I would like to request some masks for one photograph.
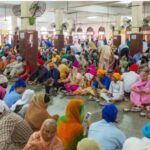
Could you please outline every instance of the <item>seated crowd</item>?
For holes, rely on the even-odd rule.
[[[59,51],[53,48],[39,49],[39,55],[36,63],[37,67],[33,68],[30,63],[24,59],[19,53],[15,53],[8,49],[1,49],[4,51],[3,56],[0,56],[0,133],[0,150],[14,149],[16,148],[11,148],[19,145],[23,150],[150,150],[150,123],[147,123],[142,130],[144,138],[140,139],[135,137],[131,137],[127,139],[125,133],[116,127],[117,117],[119,111],[115,104],[120,103],[127,100],[131,103],[131,107],[124,108],[124,112],[140,112],[140,115],[150,118],[150,79],[149,74],[150,70],[148,64],[149,59],[148,55],[139,52],[132,57],[130,54],[129,49],[127,45],[121,46],[118,49],[113,46],[105,45],[101,48],[97,50],[94,41],[87,43],[87,47],[82,49],[79,43],[66,48],[65,50]],[[96,101],[101,106],[103,106],[102,111],[98,113],[101,114],[101,120],[97,122],[92,123],[90,118],[85,117],[85,113],[84,109],[85,103],[82,99],[74,98],[69,101],[66,107],[65,115],[59,116],[58,114],[52,115],[47,110],[52,98],[51,97],[60,93],[61,91],[65,96],[72,95],[76,98],[76,95],[84,96],[88,96],[88,100]],[[38,93],[32,89],[27,88],[29,84],[44,87],[45,92],[40,92]],[[15,80],[15,82],[7,91],[7,87]],[[84,124],[86,121],[86,127]]]

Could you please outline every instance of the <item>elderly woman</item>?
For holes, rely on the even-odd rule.
[[[54,118],[56,120],[58,119],[58,115],[51,116],[47,111],[49,100],[50,102],[50,98],[45,94],[43,93],[39,93],[34,96],[33,96],[28,108],[25,114],[25,119],[29,124],[32,128],[32,129],[36,131],[40,129],[43,123],[46,119]]]
[[[146,105],[150,105],[150,80],[148,78],[148,73],[146,72],[142,72],[140,75],[140,80],[138,81],[134,84],[133,85],[131,91],[131,93],[130,97],[131,101],[136,107],[140,108]]]
[[[102,148],[102,150],[112,150],[121,149],[126,138],[123,132],[117,128],[115,124],[117,117],[118,111],[117,107],[113,104],[107,104],[102,110],[102,120],[101,120],[90,125],[88,136],[88,138],[94,139]],[[131,148],[130,150],[132,150]]]
[[[121,81],[122,79],[120,74],[119,73],[115,73],[112,75],[112,79],[109,89],[109,91],[104,92],[106,93],[101,93],[101,97],[105,100],[107,101],[105,102],[109,102],[110,100],[115,102],[116,101],[122,100],[124,95],[123,82]]]
[[[16,61],[6,66],[6,68],[3,74],[6,75],[10,74],[9,75],[9,77],[12,78],[19,74],[19,73],[23,71],[23,66],[22,57],[21,56],[17,56],[16,59]]]
[[[32,134],[27,144],[23,150],[32,150],[30,149],[35,150],[64,150],[63,145],[61,141],[57,136],[57,134],[56,136],[57,128],[56,121],[52,119],[49,119],[45,120],[41,127],[40,131],[38,131]]]
[[[3,99],[6,93],[6,89],[8,84],[8,80],[4,75],[0,75],[0,100],[4,100]]]
[[[106,68],[104,69],[108,70],[110,64],[110,60],[112,55],[112,50],[110,46],[106,45],[104,45],[101,50],[99,61],[99,67]]]
[[[84,116],[84,104],[82,100],[80,100],[72,99],[67,106],[66,111],[66,115],[61,117],[59,121],[58,122],[57,133],[58,137],[62,140],[64,146],[64,150],[76,150],[77,148],[77,144],[83,137],[83,128],[82,123]]]
[[[100,147],[96,142],[97,141],[87,138],[86,138],[82,140],[78,143],[77,150],[101,150]]]
[[[36,93],[32,90],[28,89],[23,93],[21,100],[20,98],[15,104],[14,103],[10,109],[12,111],[19,114],[20,116],[24,117],[26,111],[29,105],[29,103],[34,95]]]

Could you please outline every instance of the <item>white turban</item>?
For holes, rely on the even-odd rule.
[[[7,77],[3,75],[0,75],[0,84],[7,83],[8,81]]]

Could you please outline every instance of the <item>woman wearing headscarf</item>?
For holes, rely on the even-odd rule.
[[[105,100],[107,101],[105,102],[109,102],[110,100],[116,102],[114,101],[118,101],[122,100],[124,95],[123,82],[121,81],[122,79],[121,75],[118,73],[114,73],[112,76],[112,80],[110,84],[109,90],[104,93],[101,93],[101,97]]]
[[[58,119],[58,115],[54,115],[54,116],[49,115],[48,111],[47,113],[48,104],[50,100],[49,96],[46,96],[48,95],[43,93],[39,93],[32,97],[32,98],[28,108],[25,114],[25,119],[29,124],[32,128],[32,129],[36,131],[40,129],[42,125],[43,122],[47,119],[54,118],[56,120]]]
[[[106,45],[102,47],[99,60],[99,67],[104,68],[107,70],[108,70],[110,64],[110,60],[112,55],[112,50],[110,46]]]
[[[77,148],[77,144],[83,137],[83,128],[82,123],[84,116],[84,104],[82,100],[72,99],[68,104],[66,110],[66,115],[61,117],[58,122],[57,133],[58,137],[62,140],[64,146],[64,150],[76,150]]]
[[[112,150],[121,149],[126,138],[123,132],[117,128],[115,123],[117,118],[118,111],[117,107],[113,104],[107,104],[102,110],[102,120],[94,123],[90,125],[90,126],[88,134],[88,138],[94,139],[99,145],[100,147],[101,145],[102,150]]]
[[[6,89],[8,84],[8,80],[4,75],[0,75],[0,100],[4,100],[3,99],[6,93]]]
[[[73,66],[70,70],[70,72],[67,79],[66,78],[66,83],[64,85],[66,91],[68,92],[72,92],[77,90],[79,86],[79,84],[82,78],[82,76],[80,72],[79,62],[78,61],[74,61],[76,62],[73,62]]]
[[[141,72],[140,76],[140,80],[138,81],[132,86],[130,98],[132,103],[137,107],[140,108],[144,106],[145,105],[150,105],[150,80],[148,78],[148,73],[146,72]]]
[[[63,145],[61,141],[57,136],[56,134],[57,130],[57,125],[55,120],[51,119],[46,119],[48,120],[45,120],[41,127],[40,131],[34,132],[29,139],[28,142],[23,150],[28,150],[32,149],[41,150],[64,150]]]
[[[16,113],[17,113],[23,117],[24,117],[26,111],[28,107],[32,97],[34,96],[35,92],[33,90],[27,89],[23,94],[21,99],[19,99],[15,104],[14,103],[10,109],[12,111]]]
[[[3,99],[6,105],[10,108],[11,108],[13,104],[14,104],[21,98],[21,94],[25,91],[26,87],[26,82],[20,78],[20,79],[17,80],[11,88],[9,92],[7,92],[7,93],[4,98],[5,99]]]
[[[99,145],[97,144],[95,140],[87,138],[86,138],[82,140],[78,143],[77,150],[101,150]]]

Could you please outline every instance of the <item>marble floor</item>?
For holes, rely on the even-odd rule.
[[[130,106],[130,102],[129,101],[127,102],[128,101],[116,104],[117,108],[118,106],[119,112],[117,122],[117,126],[125,133],[127,138],[132,136],[139,137],[143,137],[141,130],[144,124],[148,122],[150,120],[144,117],[140,117],[139,113],[125,113],[123,112],[123,108],[127,106]],[[100,106],[97,102],[88,100],[88,97],[74,96],[63,96],[65,95],[61,93],[56,96],[52,98],[52,100],[49,105],[48,110],[48,112],[52,115],[56,114],[56,113],[60,115],[60,116],[64,114],[65,113],[65,109],[69,101],[74,98],[78,99],[83,99],[85,103],[85,115],[87,112],[91,112],[92,113],[91,118],[91,122],[93,122],[97,121],[101,119],[101,114],[102,106]],[[35,90],[37,92],[44,92],[44,87],[42,86],[34,86],[29,85],[27,88]],[[22,148],[22,147],[11,145],[10,144],[9,150],[21,150]]]
[[[116,104],[119,110],[118,118],[117,121],[118,121],[117,126],[122,130],[123,130],[127,137],[135,136],[138,137],[142,137],[141,128],[142,130],[143,125],[149,121],[150,121],[149,119],[140,116],[139,113],[125,113],[123,112],[123,108],[130,105],[130,101],[126,102],[128,101]],[[92,113],[91,120],[93,122],[97,121],[101,119],[101,112],[102,106],[100,106],[97,102],[88,100],[88,97],[74,96],[63,96],[65,95],[61,93],[56,96],[52,98],[52,102],[49,104],[48,111],[51,115],[58,113],[60,116],[64,114],[65,113],[65,109],[68,102],[70,100],[74,98],[80,98],[84,100],[85,102],[85,115],[87,111]],[[44,92],[44,87],[42,86],[34,86],[29,85],[28,88],[35,90],[37,92]]]
[[[126,101],[121,103],[116,104],[119,110],[119,112],[117,122],[118,120],[117,126],[122,130],[123,130],[127,137],[135,136],[138,137],[142,137],[141,128],[142,130],[143,125],[149,121],[150,121],[149,119],[140,116],[139,113],[124,113],[122,108],[130,106],[130,102],[128,101]],[[101,119],[101,112],[102,106],[100,106],[97,102],[88,100],[88,97],[74,96],[65,96],[61,93],[55,97],[53,97],[53,100],[51,104],[50,104],[48,108],[48,112],[53,115],[54,114],[56,113],[60,115],[60,116],[64,114],[65,113],[65,109],[68,102],[70,100],[74,98],[80,98],[84,100],[85,102],[85,115],[87,111],[92,113],[91,120],[93,122],[97,121]],[[29,88],[31,88],[38,92],[44,91],[44,87],[35,87],[33,86]]]

